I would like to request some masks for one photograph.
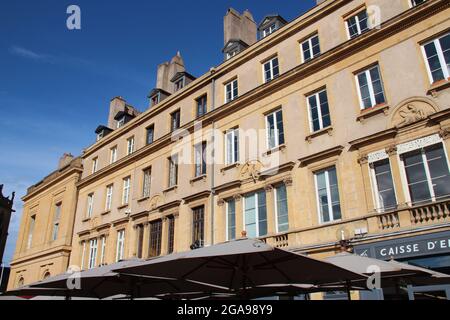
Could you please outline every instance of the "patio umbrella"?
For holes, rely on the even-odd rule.
[[[17,297],[29,299],[40,296],[56,297],[60,297],[65,298],[68,294],[68,289],[62,289],[40,288],[35,288],[28,286],[22,287],[17,289],[5,292],[0,298],[0,300],[3,296],[8,297]],[[93,295],[89,297],[94,297]]]
[[[414,285],[422,285],[443,284],[450,283],[450,276],[427,269],[395,261],[385,261],[347,253],[342,253],[325,259],[325,261],[329,262],[335,265],[361,274],[372,275],[375,271],[377,269],[382,280],[381,287],[391,287],[396,285],[400,282],[405,282]]]
[[[66,296],[73,297],[93,297],[101,299],[121,294],[127,295],[132,298],[151,297],[161,294],[165,294],[170,295],[188,292],[224,292],[225,288],[214,287],[204,284],[181,280],[156,277],[146,277],[131,275],[122,275],[112,271],[114,269],[126,266],[134,262],[135,264],[137,260],[129,260],[110,265],[83,271],[78,274],[80,281],[80,289],[67,290],[67,281],[74,275],[68,274],[60,275],[37,283],[30,286],[32,288],[49,288],[62,290]]]
[[[188,252],[175,254],[155,259],[133,263],[126,267],[116,269],[115,271],[123,274],[173,278],[200,282],[227,288],[232,292],[247,290],[247,288],[278,283],[316,285],[339,282],[344,283],[365,279],[364,276],[329,263],[298,254],[272,247],[258,240],[243,239],[199,249]]]

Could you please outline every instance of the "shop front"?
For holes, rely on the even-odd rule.
[[[450,231],[438,232],[418,236],[400,238],[398,239],[378,242],[354,247],[355,254],[387,261],[393,259],[397,261],[429,269],[447,274],[450,274]],[[372,292],[362,292],[360,296],[362,300],[374,300],[383,299],[387,300],[398,299],[411,300],[434,299],[445,299],[450,300],[450,285],[433,286],[417,287],[410,286],[399,289],[397,288],[389,288]]]

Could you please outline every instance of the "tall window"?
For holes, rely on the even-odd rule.
[[[129,155],[133,153],[135,149],[135,141],[134,137],[132,137],[127,140],[127,155]]]
[[[113,191],[113,185],[110,185],[106,187],[106,195],[105,206],[105,210],[106,212],[110,211],[112,207]]]
[[[282,110],[280,109],[266,116],[266,123],[267,141],[268,149],[273,149],[285,143],[284,132],[283,119]]]
[[[180,118],[181,114],[180,110],[178,110],[170,114],[171,120],[171,130],[172,132],[180,128]]]
[[[372,175],[374,182],[374,186],[376,198],[377,209],[382,210],[386,210],[391,209],[396,207],[397,203],[393,180],[390,163],[389,159],[385,159],[371,164]]]
[[[428,72],[430,77],[431,83],[450,78],[450,32],[424,45],[422,48],[426,60]]]
[[[85,267],[85,263],[86,249],[86,241],[83,241],[82,244],[81,261],[81,269],[82,271]]]
[[[61,214],[61,207],[62,205],[63,204],[59,203],[55,205],[55,209],[53,221],[52,240],[53,241],[57,240],[59,231]]]
[[[225,103],[228,103],[232,101],[238,97],[238,80],[236,79],[234,80],[229,82],[225,84]]]
[[[231,199],[226,202],[226,240],[228,241],[237,239],[236,238],[236,203],[234,199]]]
[[[442,144],[438,144],[418,150],[402,155],[402,158],[405,169],[409,192],[412,203],[418,203],[431,200],[434,201],[450,196],[450,175],[447,158]]]
[[[197,118],[200,117],[201,117],[207,113],[207,95],[204,95],[196,100],[196,106],[197,104],[196,113]]]
[[[150,251],[149,253],[150,257],[156,257],[161,255],[161,251],[162,229],[162,222],[161,220],[157,220],[150,223]]]
[[[96,267],[97,253],[98,244],[98,240],[96,239],[92,239],[91,241],[90,239],[90,244],[89,259],[89,263],[88,268],[91,269]]]
[[[205,175],[206,173],[206,150],[207,144],[206,142],[202,142],[202,143],[197,145],[194,147],[195,159],[195,177],[199,177]]]
[[[331,126],[331,121],[327,93],[326,89],[307,97],[310,121],[310,128],[312,132],[319,131],[330,126]]]
[[[136,225],[137,241],[137,256],[139,259],[143,258],[143,250],[144,232],[144,226],[142,225],[138,225],[137,227]]]
[[[142,197],[144,198],[148,198],[150,197],[151,185],[151,168],[148,168],[143,171],[143,184]]]
[[[302,62],[306,62],[320,55],[321,53],[320,45],[319,41],[319,37],[317,34],[302,42],[301,46],[302,56]]]
[[[117,160],[117,146],[116,146],[110,149],[110,164],[112,164],[116,162]]]
[[[244,207],[244,221],[245,229],[249,238],[254,238],[261,237],[267,235],[267,219],[266,198],[266,194],[264,190],[250,195],[245,196]]]
[[[268,82],[278,77],[280,73],[279,68],[279,62],[277,57],[274,58],[268,61],[263,64],[264,82]]]
[[[94,200],[94,194],[92,193],[87,196],[87,218],[91,218],[93,214]]]
[[[194,209],[193,210],[193,231],[192,244],[197,246],[199,247],[203,247],[204,245],[204,217],[205,219],[204,212],[204,206],[201,206]]]
[[[229,130],[225,133],[226,139],[226,147],[225,151],[226,155],[226,165],[231,165],[239,162],[239,128],[234,128]]]
[[[123,180],[123,186],[122,201],[122,205],[124,205],[129,204],[130,196],[131,178],[132,177],[128,177],[124,179]]]
[[[368,18],[367,11],[365,10],[351,17],[346,20],[346,24],[349,38],[351,39],[360,35],[365,32],[369,30],[368,22]]]
[[[100,264],[101,266],[105,265],[106,246],[106,236],[102,236],[101,239],[101,247]]]
[[[96,173],[98,169],[98,159],[97,157],[93,159],[92,162],[92,174]]]
[[[124,259],[124,255],[125,237],[125,230],[121,230],[117,232],[117,237],[116,256],[116,262],[118,262]]]
[[[386,102],[382,80],[380,73],[379,67],[380,66],[376,65],[356,75],[356,79],[359,89],[360,105],[362,109],[370,108],[380,104],[384,104]]]
[[[178,156],[176,155],[174,155],[168,159],[169,163],[169,188],[176,186],[178,183]]]
[[[153,143],[154,141],[154,125],[152,125],[146,128],[146,144],[149,145]]]
[[[324,170],[315,173],[315,180],[318,206],[319,210],[320,220],[321,223],[325,223],[334,221],[342,219],[339,192],[336,169],[335,167],[331,167],[331,168]]]
[[[168,223],[168,254],[170,254],[174,252],[174,245],[175,227],[175,217],[173,216],[169,216],[167,221]]]
[[[289,230],[288,207],[288,203],[286,186],[284,184],[279,186],[278,185],[275,189],[276,197],[276,206],[277,226],[277,232],[285,232]]]
[[[33,234],[34,232],[36,220],[36,215],[32,215],[30,218],[30,220],[28,230],[27,248],[28,249],[30,249],[32,245]]]

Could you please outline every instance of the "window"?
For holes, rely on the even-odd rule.
[[[325,223],[334,221],[342,219],[341,212],[339,192],[337,178],[336,168],[334,167],[315,173],[315,181],[320,219],[320,223]]]
[[[149,253],[150,257],[156,257],[161,255],[161,250],[162,228],[162,223],[161,219],[156,221],[150,223],[150,251]]]
[[[124,254],[125,236],[125,230],[119,230],[117,234],[117,238],[116,257],[116,262],[118,262],[124,259]]]
[[[168,224],[168,254],[170,254],[174,252],[174,244],[175,226],[175,218],[174,216],[170,216],[167,220]]]
[[[104,131],[101,131],[101,132],[97,134],[97,139],[95,140],[99,141],[103,138],[104,134]]]
[[[110,211],[112,207],[113,191],[113,185],[110,185],[106,187],[106,196],[105,207],[105,211],[108,212]]]
[[[30,249],[32,246],[32,242],[33,236],[36,220],[36,215],[32,215],[30,218],[29,226],[28,231],[27,248],[28,249]]]
[[[57,203],[59,204],[56,204],[55,209],[53,221],[52,240],[53,241],[57,240],[58,236],[60,223],[61,213],[61,203]]]
[[[94,194],[92,193],[88,195],[87,200],[87,218],[91,218],[93,214],[94,198]]]
[[[137,227],[136,225],[137,241],[137,256],[139,259],[143,258],[143,250],[144,232],[144,226],[142,225],[138,225]]]
[[[157,94],[151,97],[151,102],[152,106],[153,106],[159,103],[160,101],[160,93],[157,93]]]
[[[172,132],[180,128],[180,114],[181,114],[180,110],[178,110],[170,114],[171,120],[171,130]]]
[[[154,125],[152,125],[146,128],[146,144],[149,145],[153,143],[154,141]]]
[[[124,179],[123,180],[123,186],[122,201],[122,205],[126,205],[129,204],[130,196],[130,191],[131,179],[132,178],[128,177]]]
[[[100,264],[101,266],[105,265],[106,246],[106,236],[102,236],[101,239],[101,247]]]
[[[235,56],[239,53],[239,49],[234,49],[236,50],[232,50],[232,51],[227,53],[226,56],[226,58],[227,60]]]
[[[269,150],[273,149],[285,143],[284,135],[283,118],[281,109],[280,109],[266,116],[266,120],[267,144]]]
[[[450,76],[450,33],[447,34],[428,43],[423,46],[422,49],[427,63],[427,67],[431,82],[433,83],[442,80],[448,79]]]
[[[359,88],[359,92],[360,102],[361,109],[365,109],[373,107],[377,105],[383,104],[386,102],[383,85],[380,73],[379,67],[380,66],[376,65],[356,75],[356,80]]]
[[[279,64],[277,56],[269,61],[263,64],[264,82],[268,82],[278,77],[280,72],[279,71]]]
[[[310,126],[311,132],[316,132],[328,127],[331,126],[331,121],[328,100],[327,96],[327,92],[325,89],[308,97],[307,98],[308,106],[310,121]]]
[[[259,192],[245,196],[244,205],[244,221],[245,229],[249,238],[254,238],[261,237],[267,235],[267,221],[266,198],[266,194],[264,190]]]
[[[207,113],[207,95],[204,95],[196,100],[196,106],[197,104],[196,113],[197,118],[201,117]]]
[[[226,160],[226,165],[231,165],[239,162],[239,130],[238,128],[234,128],[229,130],[225,133],[226,139],[226,148],[225,152]]]
[[[196,247],[203,247],[204,245],[204,206],[203,206],[193,209],[193,231],[192,244]]]
[[[91,241],[90,239],[90,244],[89,259],[89,263],[88,268],[90,269],[95,268],[96,264],[97,254],[97,247],[98,243],[97,239],[92,239]]]
[[[195,177],[199,177],[205,175],[206,173],[206,150],[207,144],[206,142],[202,142],[202,143],[197,145],[194,147],[195,159]]]
[[[411,6],[414,7],[425,2],[427,0],[411,0]]]
[[[175,91],[178,91],[182,89],[185,85],[185,79],[183,76],[182,78],[175,82],[174,87],[175,85]]]
[[[169,188],[174,187],[178,184],[178,157],[179,156],[175,155],[168,159],[169,163]]]
[[[114,147],[110,149],[110,164],[112,164],[116,162],[117,160],[117,147]]]
[[[442,143],[421,149],[402,155],[402,159],[405,169],[410,198],[413,204],[431,200],[434,201],[450,196],[450,176],[447,158]]]
[[[85,269],[84,268],[85,263],[86,249],[86,241],[83,241],[82,244],[81,262],[81,270]]]
[[[320,44],[319,41],[319,37],[318,35],[314,35],[305,41],[301,44],[302,58],[302,62],[306,62],[313,59],[321,54]]]
[[[142,197],[144,198],[148,198],[150,197],[151,185],[151,168],[150,168],[143,170],[143,184]]]
[[[385,210],[395,208],[397,204],[396,196],[394,186],[390,163],[389,159],[383,159],[385,160],[378,161],[371,164],[372,177],[373,177],[377,209],[381,210]]]
[[[226,201],[226,240],[228,241],[237,239],[236,238],[236,204],[234,199],[229,199],[231,200]]]
[[[232,101],[238,97],[238,80],[236,79],[232,81],[231,81],[226,84],[225,85],[225,103],[228,103]]]
[[[270,25],[264,29],[263,30],[263,37],[266,37],[271,34],[278,29],[277,28],[277,27],[275,23]]]
[[[92,174],[96,173],[98,169],[98,159],[97,157],[93,159],[92,162]]]
[[[349,38],[351,39],[360,35],[365,32],[369,30],[368,22],[368,18],[367,11],[365,10],[351,17],[346,20],[347,29]]]
[[[132,137],[127,140],[127,155],[131,155],[134,151],[135,145],[135,141],[134,137]]]
[[[117,129],[118,129],[124,126],[125,124],[125,117],[123,117],[117,121]]]
[[[287,192],[285,184],[278,186],[275,188],[276,198],[276,207],[277,227],[277,231],[278,233],[282,232],[286,232],[289,230],[288,207]]]

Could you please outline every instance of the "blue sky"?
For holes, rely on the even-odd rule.
[[[13,216],[5,259],[8,263],[13,255],[22,208],[21,198],[25,193],[27,187],[37,182],[56,168],[59,157],[66,151],[78,156],[85,147],[93,143],[95,127],[106,122],[110,98],[121,95],[132,105],[142,111],[147,108],[147,94],[155,85],[156,65],[170,59],[179,50],[182,54],[188,71],[197,77],[222,62],[223,32],[223,17],[229,7],[242,11],[249,8],[258,24],[266,14],[278,13],[290,21],[312,7],[316,0],[210,0],[174,1],[74,0],[69,2],[60,0],[1,1],[0,8],[0,124],[0,184],[5,184],[5,193],[17,192],[19,198],[15,205],[16,212]],[[66,8],[74,3],[81,8],[81,30],[71,31],[66,28]]]

